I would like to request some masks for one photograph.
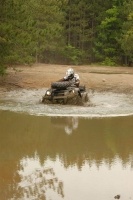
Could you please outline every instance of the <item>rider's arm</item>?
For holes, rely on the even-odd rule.
[[[75,82],[76,86],[79,87],[80,81],[79,75],[77,74],[75,74],[76,81]]]
[[[77,87],[79,87],[80,81],[78,78],[75,83]]]
[[[61,78],[63,79],[58,80],[58,82],[67,81],[66,75],[65,77]]]

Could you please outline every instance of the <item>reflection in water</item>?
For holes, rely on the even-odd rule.
[[[61,118],[60,116],[60,119],[56,117],[51,117],[51,121],[52,125],[56,126],[54,127],[59,127],[64,129],[66,134],[70,135],[71,133],[72,135],[73,130],[77,129],[78,127],[78,117],[63,117]]]
[[[13,190],[13,196],[12,200],[20,199],[24,200],[28,199],[27,200],[35,199],[38,200],[48,199],[46,198],[49,197],[51,198],[51,196],[57,197],[59,199],[64,197],[63,190],[63,185],[62,181],[59,181],[55,174],[54,169],[49,167],[45,167],[45,163],[43,164],[40,163],[39,158],[37,155],[33,158],[24,158],[21,160],[20,161],[20,166],[17,171],[16,174],[17,175],[20,177],[20,182],[17,183]]]
[[[75,200],[89,200],[87,199],[96,200],[102,199],[103,200],[113,199],[115,195],[120,194],[124,200],[133,198],[132,186],[133,182],[133,117],[105,118],[94,119],[58,117],[39,117],[13,113],[5,111],[0,111],[0,200],[38,200],[45,199],[58,200],[62,199],[66,200],[70,199]],[[65,127],[70,125],[71,129],[71,134],[66,134]]]

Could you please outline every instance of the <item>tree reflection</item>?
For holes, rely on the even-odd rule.
[[[39,160],[38,156],[35,156],[35,158],[24,158],[20,161],[20,165],[18,171],[17,169],[16,176],[20,176],[20,181],[16,183],[12,193],[14,194],[12,199],[16,200],[17,199],[27,199],[32,200],[30,199],[39,200],[43,200],[47,199],[47,194],[48,192],[50,196],[51,195],[53,194],[55,197],[55,192],[58,196],[59,194],[58,199],[64,197],[63,188],[63,182],[58,180],[58,179],[55,174],[54,169],[49,167],[45,167],[45,164],[41,165]]]
[[[32,193],[43,195],[42,199],[45,197],[49,190],[57,194],[62,198],[63,196],[63,183],[54,175],[54,171],[49,171],[50,177],[47,176],[46,167],[43,162],[47,160],[56,160],[57,155],[64,168],[75,166],[80,170],[86,163],[90,168],[94,165],[98,168],[102,165],[106,165],[110,169],[118,158],[122,165],[125,169],[127,165],[133,167],[133,117],[112,118],[100,119],[83,119],[72,117],[41,117],[17,114],[15,113],[9,113],[3,112],[0,119],[1,123],[0,130],[0,187],[0,197],[6,195],[11,188],[11,185],[17,184],[13,190],[15,200],[20,198],[24,199],[24,194],[32,198]],[[32,163],[32,159],[28,158],[34,158],[34,152],[36,151],[39,158],[33,159],[33,166],[35,166],[35,160],[39,163],[39,167],[35,168],[32,173],[25,175],[24,174],[28,162]],[[66,126],[70,127],[70,132],[66,134],[65,129]],[[17,168],[17,163],[20,163],[18,170]],[[17,172],[18,176],[12,177]],[[27,182],[27,186],[23,185]],[[34,180],[38,181],[40,182],[35,182]],[[7,197],[6,199],[11,199]]]

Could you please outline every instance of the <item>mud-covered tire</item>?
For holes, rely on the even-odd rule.
[[[78,95],[76,95],[76,96],[72,98],[67,101],[67,104],[72,105],[78,105],[76,106],[81,105],[84,104],[82,102],[82,98]]]
[[[65,81],[61,82],[55,82],[51,83],[51,88],[56,89],[66,89],[66,88],[71,86],[71,83],[68,81]]]
[[[51,104],[51,101],[44,99],[42,101],[43,104]]]
[[[82,91],[86,91],[86,90],[85,86],[79,86],[79,90]]]
[[[88,102],[89,100],[88,94],[86,92],[82,94],[82,101],[84,102]]]
[[[45,104],[51,104],[51,101],[50,100],[45,98],[45,94],[42,98],[42,103]]]

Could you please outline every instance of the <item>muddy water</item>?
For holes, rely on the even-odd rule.
[[[92,93],[91,91],[88,92],[90,100],[90,101],[92,105],[87,107],[68,106],[50,105],[44,105],[40,102],[46,90],[45,89],[42,89],[38,90],[20,90],[8,92],[0,93],[0,110],[7,110],[16,112],[27,113],[32,115],[45,116],[79,116],[91,118],[94,117],[103,117],[120,116],[133,115],[133,96],[132,94],[128,95],[122,94],[116,94],[108,92],[104,93],[95,93],[97,92]]]
[[[132,191],[133,180],[133,116],[132,96],[121,94],[114,94],[110,93],[106,94],[90,94],[91,100],[93,100],[94,106],[85,108],[84,107],[62,106],[48,106],[40,104],[38,100],[43,92],[42,90],[32,91],[23,90],[21,91],[16,91],[0,94],[1,99],[0,102],[0,200],[63,200],[89,200],[109,200],[114,199],[115,196],[120,195],[120,199],[128,200],[133,198],[133,189]]]

